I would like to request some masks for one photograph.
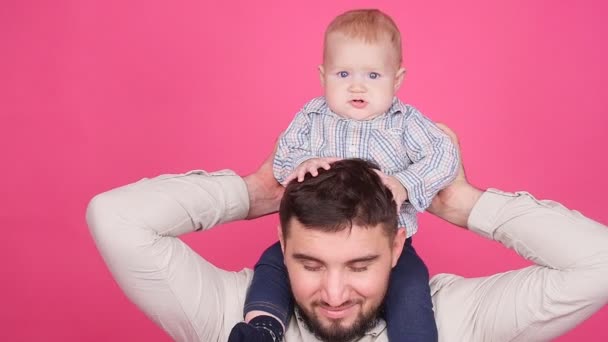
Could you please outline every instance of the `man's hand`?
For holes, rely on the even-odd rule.
[[[387,175],[381,171],[377,170],[374,170],[380,177],[384,185],[392,192],[394,201],[396,202],[396,209],[398,213],[402,205],[408,198],[408,192],[398,179],[392,176]]]
[[[256,172],[243,178],[246,184],[249,196],[250,208],[246,219],[252,219],[276,212],[279,207],[280,201],[283,195],[284,187],[274,178],[272,166],[274,155],[276,151],[276,144],[273,153],[267,158]]]
[[[340,158],[311,158],[301,163],[287,178],[284,182],[284,185],[288,184],[292,180],[296,179],[301,183],[304,179],[306,174],[309,173],[315,178],[318,174],[318,170],[321,168],[328,170],[331,168],[330,163],[340,160]]]
[[[458,174],[454,181],[447,187],[439,192],[434,198],[430,206],[427,210],[431,213],[449,222],[462,227],[467,227],[468,218],[474,206],[483,193],[483,191],[472,186],[467,180],[461,158]],[[455,133],[445,125],[441,124],[437,124],[451,139],[453,143],[460,152],[460,147],[458,139]]]

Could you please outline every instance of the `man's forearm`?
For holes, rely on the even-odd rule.
[[[464,181],[457,179],[451,186],[441,191],[433,200],[430,207],[427,210],[431,213],[455,225],[466,228],[468,224],[469,217],[473,209],[484,192],[481,190],[472,186]]]
[[[247,188],[249,199],[249,209],[247,219],[252,219],[276,212],[277,210],[285,188],[278,183],[273,174],[272,164],[274,152],[268,157],[256,172],[243,178]]]
[[[459,152],[458,163],[458,169],[456,177],[451,184],[437,193],[427,211],[451,223],[461,227],[468,227],[469,217],[473,209],[478,202],[484,192],[469,183],[466,177],[463,164]],[[460,151],[460,145],[456,134],[449,128],[443,124],[439,123],[436,125],[449,136],[457,151]]]
[[[497,279],[491,281],[497,298],[509,298],[509,307],[496,303],[487,303],[492,306],[501,307],[505,312],[496,314],[501,318],[489,317],[493,322],[502,321],[502,333],[507,334],[517,331],[519,335],[516,339],[506,335],[500,340],[519,341],[551,340],[571,329],[597,311],[608,302],[608,230],[605,226],[563,206],[557,202],[540,200],[525,192],[511,193],[494,190],[487,190],[469,216],[469,227],[472,231],[500,242],[537,265],[505,274],[502,287]],[[485,296],[490,292],[484,291]]]
[[[207,262],[180,239],[175,237],[198,230],[209,229],[219,224],[245,218],[248,208],[248,197],[246,185],[240,177],[230,171],[208,173],[201,171],[193,171],[185,174],[165,175],[141,181],[97,195],[90,203],[87,212],[87,221],[94,240],[116,281],[130,300],[175,340],[184,341],[226,341],[225,326],[236,323],[241,316],[244,295],[249,276],[248,271],[237,273],[223,271]],[[217,298],[224,298],[223,303],[218,302]]]
[[[466,279],[458,276],[444,274],[434,277],[431,285],[441,340],[452,341],[456,335],[458,340],[469,341],[547,341],[555,339],[587,318],[608,302],[608,231],[606,227],[562,206],[555,202],[538,200],[526,193],[511,193],[488,189],[475,200],[480,191],[468,191],[469,199],[462,202],[463,206],[458,210],[450,200],[446,200],[447,206],[438,208],[453,212],[441,217],[461,224],[466,216],[470,231],[499,242],[537,265],[484,277]],[[473,210],[465,209],[474,202]]]

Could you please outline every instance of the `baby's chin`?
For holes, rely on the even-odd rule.
[[[390,107],[381,109],[373,107],[369,102],[365,102],[363,105],[359,103],[353,103],[349,102],[344,105],[334,107],[330,105],[330,110],[334,113],[340,117],[353,120],[359,121],[363,121],[370,120],[382,115],[388,111]]]

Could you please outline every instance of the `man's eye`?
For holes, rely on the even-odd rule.
[[[351,267],[351,270],[354,272],[363,272],[367,270],[369,268],[366,266],[362,267]]]
[[[316,272],[320,270],[322,268],[319,266],[313,266],[303,265],[304,269],[308,271]]]
[[[375,72],[371,72],[370,74],[369,72],[369,76],[371,79],[375,79],[380,78],[380,74]]]
[[[337,73],[339,77],[344,78],[348,77],[349,75],[349,73],[345,71],[341,71]]]

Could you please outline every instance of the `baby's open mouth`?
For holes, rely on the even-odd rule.
[[[361,99],[354,99],[350,101],[350,102],[352,106],[358,109],[363,109],[366,105],[366,101]]]

